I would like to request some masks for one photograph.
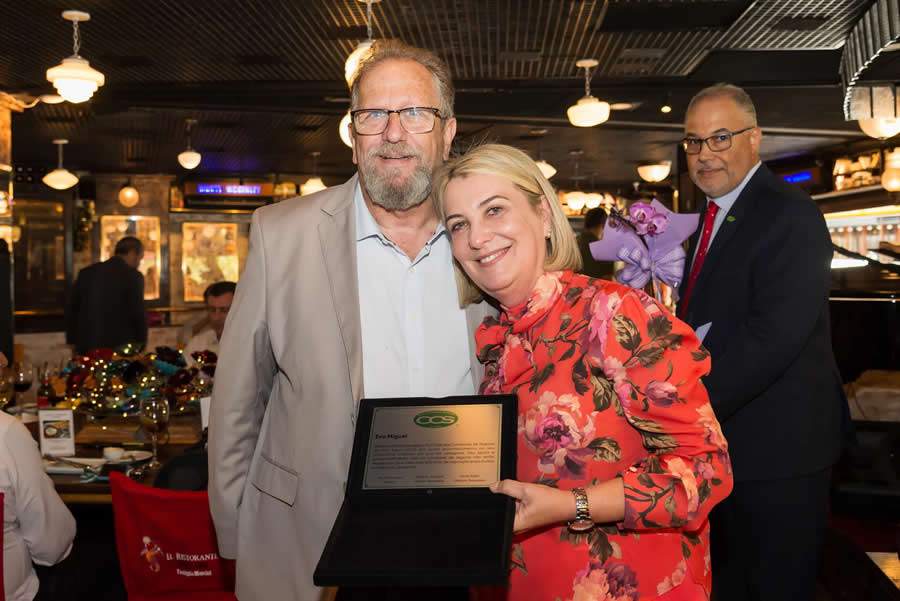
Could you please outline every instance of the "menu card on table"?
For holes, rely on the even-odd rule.
[[[38,418],[39,422],[39,435],[41,454],[48,456],[75,456],[75,443],[73,411],[69,409],[39,410]]]

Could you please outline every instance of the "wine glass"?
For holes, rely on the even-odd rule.
[[[6,407],[10,402],[14,394],[13,379],[13,373],[11,369],[7,367],[0,369],[0,410]]]
[[[169,407],[167,399],[161,396],[153,396],[141,400],[140,405],[140,422],[145,431],[151,435],[153,455],[148,468],[155,471],[162,465],[158,460],[157,450],[159,433],[165,432],[169,419]]]
[[[28,391],[32,385],[34,377],[34,371],[32,366],[26,362],[16,362],[13,367],[13,386],[15,393],[13,397],[12,404],[17,404],[19,394]]]

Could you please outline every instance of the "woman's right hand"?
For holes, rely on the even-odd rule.
[[[529,530],[549,525],[560,525],[573,519],[575,514],[575,502],[571,491],[560,490],[546,485],[529,483],[512,480],[504,480],[490,485],[491,492],[507,495],[517,500],[514,527],[515,534]]]

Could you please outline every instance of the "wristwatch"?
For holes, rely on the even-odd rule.
[[[572,492],[575,499],[576,512],[575,519],[568,523],[568,529],[574,533],[582,533],[590,531],[595,527],[595,523],[591,518],[590,514],[587,494],[583,488],[573,488]]]

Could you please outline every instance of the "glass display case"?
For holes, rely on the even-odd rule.
[[[826,222],[834,244],[850,251],[884,263],[899,263],[895,258],[878,250],[879,248],[900,245],[900,205],[888,205],[863,209],[829,213],[825,214]],[[861,259],[849,258],[836,252],[832,264],[833,268],[862,266],[866,263]]]

